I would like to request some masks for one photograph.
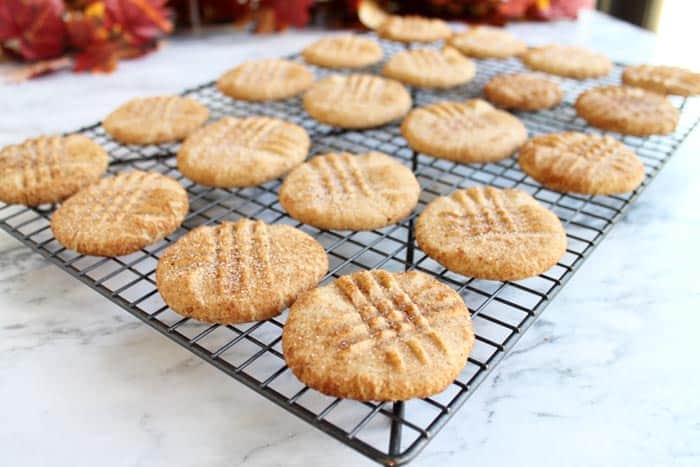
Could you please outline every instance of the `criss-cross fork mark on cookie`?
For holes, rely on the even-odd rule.
[[[364,74],[353,74],[346,77],[339,78],[344,81],[335,87],[328,97],[330,103],[338,99],[346,99],[360,102],[365,101],[373,101],[381,97],[386,87],[383,79],[375,76]]]
[[[386,271],[376,270],[340,277],[335,284],[358,313],[362,324],[356,325],[345,323],[338,327],[335,335],[339,338],[338,345],[342,351],[353,353],[362,352],[373,348],[383,352],[388,363],[397,369],[406,368],[403,355],[406,348],[424,365],[429,364],[436,351],[426,348],[425,341],[430,341],[432,346],[442,355],[448,354],[447,345],[443,339],[433,328],[421,309],[390,273]],[[419,290],[413,293],[419,297],[423,291]]]
[[[211,239],[212,246],[208,251],[208,263],[215,277],[216,293],[221,296],[257,288],[274,290],[275,274],[271,264],[270,245],[270,238],[267,225],[261,221],[253,221],[244,219],[234,223],[225,223],[207,231]]]
[[[139,171],[134,171],[121,174],[106,180],[94,188],[96,192],[84,203],[98,206],[102,213],[100,217],[90,223],[93,227],[108,225],[117,225],[135,215],[139,215],[141,222],[152,223],[161,218],[168,217],[172,214],[165,211],[159,212],[139,213],[141,205],[147,201],[147,195],[151,193],[153,188],[159,186],[162,175],[158,174]]]
[[[506,31],[499,29],[486,26],[480,26],[471,28],[465,32],[452,36],[448,41],[449,44],[456,47],[464,52],[468,55],[473,55],[484,58],[491,57],[505,58],[526,50],[527,46],[525,42],[517,38]]]
[[[380,50],[371,40],[358,37],[351,35],[327,38],[311,45],[307,50],[315,52],[330,53],[341,55],[346,55],[370,52],[375,52],[375,49]]]
[[[196,156],[206,152],[219,151],[225,152],[229,149],[236,148],[255,150],[260,150],[277,156],[284,157],[299,151],[299,138],[295,138],[290,132],[285,130],[285,123],[277,119],[265,117],[252,117],[241,119],[230,117],[225,117],[203,130],[195,148],[190,148],[191,153]]]
[[[666,105],[666,99],[662,96],[638,88],[609,86],[611,87],[594,88],[583,93],[580,98],[582,100],[586,99],[590,100],[592,109],[587,110],[591,113],[603,115],[613,110],[613,107],[617,107],[615,110],[630,112],[636,115],[652,116],[674,113],[675,109],[672,105]],[[670,112],[666,111],[668,106]],[[596,109],[595,104],[599,105]]]
[[[239,66],[234,82],[240,85],[252,84],[260,81],[261,79],[271,81],[282,79],[299,65],[287,61],[276,59],[264,60],[247,62]]]
[[[360,195],[369,198],[374,197],[374,192],[362,169],[360,168],[355,160],[355,156],[349,153],[334,153],[317,157],[309,161],[309,166],[317,176],[319,180],[319,186],[322,187],[325,193],[332,198],[336,197]]]
[[[444,21],[437,19],[432,19],[420,16],[411,15],[407,16],[401,16],[391,15],[376,29],[380,36],[393,40],[408,41],[431,42],[445,38],[451,34],[451,29]]]
[[[491,187],[455,191],[449,198],[454,201],[453,205],[454,209],[441,212],[440,216],[449,222],[453,227],[468,237],[477,237],[487,235],[520,235],[537,234],[538,232],[530,231],[527,224],[521,217],[516,206],[506,197],[502,191]]]
[[[452,70],[454,64],[448,60],[448,53],[431,49],[415,49],[408,51],[400,52],[398,55],[398,60],[404,64],[412,67],[417,70],[431,69],[434,73],[436,68],[437,69],[444,72],[448,72]]]
[[[429,115],[438,120],[441,126],[447,128],[454,130],[473,131],[489,127],[491,123],[487,119],[483,118],[483,114],[490,110],[494,110],[489,104],[477,102],[475,105],[469,103],[447,102],[436,103],[417,110],[425,112]]]
[[[128,116],[135,118],[147,118],[154,121],[168,122],[173,115],[178,115],[179,110],[182,98],[175,96],[157,96],[148,98],[135,100],[132,105],[128,107]]]
[[[50,137],[41,137],[27,140],[20,145],[7,147],[0,155],[0,163],[21,173],[20,183],[18,188],[22,189],[31,188],[61,176],[63,172],[62,160],[65,156],[64,137],[52,136]],[[71,163],[78,164],[77,160]]]
[[[700,73],[695,73],[687,69],[677,67],[658,65],[645,65],[644,64],[627,67],[622,74],[622,81],[626,84],[660,92],[666,94],[674,94],[690,96],[695,95],[700,93]]]
[[[592,179],[602,168],[623,171],[628,171],[632,169],[630,156],[626,153],[620,152],[625,148],[620,143],[609,137],[597,137],[589,135],[574,140],[570,137],[555,137],[550,147],[561,149],[561,153],[551,153],[549,158],[553,160],[551,171],[563,177],[570,177],[575,174],[586,179]]]
[[[102,216],[97,221],[94,225],[100,225],[118,223],[133,213],[134,206],[138,205],[143,197],[148,178],[155,178],[155,174],[150,174],[143,172],[132,172],[119,175],[112,179],[101,194],[104,196]]]

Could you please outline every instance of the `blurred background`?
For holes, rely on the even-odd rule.
[[[694,45],[700,38],[695,24],[700,14],[700,1],[694,0],[388,0],[0,0],[0,60],[21,62],[28,69],[20,76],[29,78],[68,67],[76,71],[111,72],[120,60],[136,57],[157,50],[167,36],[208,34],[231,30],[262,34],[278,33],[290,28],[361,29],[378,12],[401,14],[418,14],[445,18],[457,22],[503,25],[524,21],[571,21],[597,10],[658,34],[655,53],[667,64],[682,63],[700,66],[700,55],[688,51],[688,45]],[[605,40],[616,41],[614,36]]]

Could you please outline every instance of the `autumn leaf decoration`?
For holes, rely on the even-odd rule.
[[[78,50],[75,56],[74,70],[79,71],[87,70],[105,72],[112,71],[120,59],[139,56],[149,52],[155,48],[159,37],[172,31],[172,24],[167,18],[167,11],[164,7],[165,0],[101,0],[90,3],[82,12],[70,13],[65,20],[71,44]]]
[[[160,37],[172,31],[172,23],[169,18],[169,12],[165,7],[166,0],[97,0],[79,1],[80,7],[67,11],[63,0],[1,0],[0,5],[0,46],[11,55],[27,61],[43,60],[35,63],[25,70],[26,77],[31,77],[58,69],[72,66],[77,71],[109,72],[113,70],[120,59],[143,55],[156,48]],[[69,60],[55,58],[67,55],[71,56]]]
[[[28,60],[37,60],[56,57],[63,54],[66,47],[66,30],[62,18],[65,8],[62,0],[1,0],[0,5],[0,44],[4,52]]]
[[[176,11],[178,20],[185,25],[197,18],[205,24],[226,22],[249,27],[259,34],[280,31],[290,27],[303,27],[308,23],[312,9],[328,3],[336,12],[342,10],[371,28],[386,15],[385,7],[395,7],[390,11],[405,14],[419,14],[502,24],[511,19],[531,19],[546,20],[564,17],[574,17],[580,8],[593,5],[595,0],[402,0],[328,0],[323,3],[311,0],[0,0],[0,48],[6,55],[32,63],[16,73],[15,79],[20,80],[71,67],[77,71],[109,72],[115,69],[119,60],[143,55],[157,48],[161,38],[173,30],[172,15],[166,4]]]

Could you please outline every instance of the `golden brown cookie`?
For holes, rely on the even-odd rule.
[[[277,178],[303,162],[307,155],[310,143],[308,134],[302,127],[277,118],[263,117],[253,117],[243,118],[226,117],[198,130],[187,138],[180,148],[177,157],[178,168],[184,176],[204,186],[226,188],[255,186]]]
[[[242,219],[234,223],[225,222],[215,226],[201,226],[189,232],[168,248],[159,259],[156,272],[157,287],[166,304],[181,315],[212,323],[231,324],[268,319],[278,315],[302,293],[316,286],[328,270],[328,259],[322,245],[305,233],[289,225],[268,225],[261,221]]]
[[[403,51],[395,54],[385,65],[381,73],[386,77],[395,79],[409,85],[426,88],[448,88],[467,83],[474,77],[476,68],[473,62],[451,47],[446,47],[441,51],[430,49],[415,49]]]
[[[367,74],[351,74],[346,76],[340,75],[332,75],[318,81],[304,96],[304,109],[315,119],[326,124],[339,127],[357,129],[369,128],[384,125],[405,115],[413,104],[410,95],[404,86],[396,81]]]
[[[527,50],[527,44],[523,41],[517,38],[502,28],[498,28],[486,26],[470,27],[467,31],[453,35],[449,38],[448,43],[467,56],[484,59],[492,58],[499,59],[503,59],[519,55]]]
[[[590,124],[604,130],[639,136],[671,133],[675,130],[679,117],[679,111],[669,100],[662,95],[639,88],[624,86],[605,86],[586,90],[580,94],[575,103],[575,108],[578,114]]]
[[[397,222],[409,215],[416,206],[421,189],[411,170],[387,155],[375,151],[365,154],[333,153],[315,157],[292,171],[285,180],[280,189],[280,204],[294,218],[319,228],[345,230],[368,230],[380,228]]]
[[[623,71],[622,80],[624,84],[637,87],[664,94],[668,94],[686,96],[691,96],[700,94],[700,73],[696,73],[684,68],[658,65],[638,65],[628,67]]]
[[[154,96],[150,97],[132,99],[121,106],[107,116],[102,123],[105,131],[117,141],[128,144],[155,144],[178,141],[182,139],[206,122],[210,114],[206,107],[193,99],[179,96]]]
[[[6,146],[0,150],[0,201],[10,204],[23,204],[29,206],[35,206],[47,203],[56,203],[70,196],[86,186],[97,181],[106,170],[109,159],[106,152],[96,143],[81,134],[68,136],[44,136],[28,139],[20,144]]]
[[[644,167],[637,155],[623,144],[608,136],[572,132],[538,135],[525,143],[519,151],[519,164],[523,171],[531,177],[551,189],[564,192],[573,192],[596,195],[607,195],[632,191],[640,185],[644,178]]]
[[[428,275],[417,271],[401,273],[374,270],[363,271],[340,277],[329,285],[317,288],[301,296],[291,308],[284,328],[282,341],[284,357],[290,369],[303,383],[327,395],[360,400],[392,401],[431,396],[442,391],[452,383],[465,365],[474,343],[474,334],[468,309],[457,292]]]
[[[419,246],[426,254],[449,270],[471,277],[493,280],[518,280],[543,273],[556,264],[565,253],[567,243],[565,231],[556,215],[542,206],[526,192],[515,189],[502,190],[492,187],[471,187],[434,200],[423,210],[416,223],[416,239]]]
[[[312,85],[314,78],[312,72],[303,65],[288,60],[276,59],[264,59],[247,61],[228,71],[217,80],[217,88],[224,94],[235,99],[250,101],[266,101],[286,99],[297,95],[308,89]]]
[[[472,99],[462,102],[443,102],[413,109],[400,125],[402,134],[410,146],[415,150],[434,157],[465,163],[482,163],[496,161],[511,156],[527,138],[527,131],[522,123],[515,117],[507,112],[496,109],[488,103],[480,99]]]
[[[506,75],[498,75],[489,80],[484,87],[484,94],[488,100],[495,104],[505,108],[529,111],[534,111],[553,107],[559,104],[563,97],[563,91],[558,83],[534,73],[518,73]]]
[[[75,250],[82,254],[100,256],[117,256],[129,254],[161,239],[179,227],[188,211],[188,195],[176,180],[161,174],[139,171],[134,171],[107,178],[80,191],[62,204],[54,213],[51,219],[51,229],[55,237],[64,247]]]
[[[303,50],[302,56],[307,63],[328,68],[360,68],[368,66],[378,62],[382,59],[383,55],[381,47],[374,40],[349,34],[345,35],[324,38],[310,45]]]
[[[556,75],[577,79],[595,78],[605,76],[611,72],[613,65],[611,61],[605,56],[580,47],[556,45],[546,45],[548,46],[535,47],[528,50],[521,55],[522,62],[530,68]]]
[[[377,29],[378,35],[383,38],[396,41],[408,43],[413,42],[423,42],[421,43],[433,42],[445,39],[451,35],[452,31],[447,23],[439,19],[432,19],[420,16],[401,16],[391,15],[382,22]]]

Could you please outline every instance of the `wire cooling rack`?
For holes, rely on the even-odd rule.
[[[191,210],[180,229],[162,241],[130,255],[116,258],[88,257],[64,248],[53,238],[49,226],[53,205],[33,209],[0,203],[0,227],[63,269],[164,335],[288,411],[379,463],[394,465],[409,462],[428,444],[555,296],[698,123],[700,115],[697,101],[674,100],[683,112],[675,135],[640,138],[613,134],[637,152],[646,167],[646,179],[634,193],[611,196],[587,196],[559,193],[544,188],[520,171],[515,157],[491,164],[460,165],[414,153],[400,135],[398,123],[367,131],[343,131],[315,122],[304,112],[299,98],[264,104],[235,101],[219,93],[212,82],[182,93],[208,105],[214,120],[225,115],[267,115],[286,119],[304,126],[313,138],[312,155],[333,151],[366,152],[372,150],[386,152],[412,168],[423,189],[416,213],[401,222],[378,230],[359,232],[318,230],[289,218],[278,202],[279,179],[253,188],[224,190],[198,186],[178,173],[174,159],[178,145],[124,146],[110,139],[99,124],[77,130],[101,144],[111,154],[110,173],[137,169],[161,172],[177,179],[189,192]],[[244,325],[209,325],[178,316],[164,305],[155,287],[155,267],[162,250],[195,226],[244,217],[294,225],[316,238],[326,249],[331,267],[324,281],[359,270],[377,268],[395,271],[415,269],[431,274],[458,291],[471,310],[477,340],[467,365],[453,385],[434,397],[394,403],[360,402],[327,397],[300,384],[285,366],[281,348],[281,333],[287,313],[277,318]],[[466,277],[445,270],[414,246],[413,223],[417,214],[434,198],[474,184],[524,189],[559,216],[568,234],[568,251],[558,264],[540,276],[514,282],[485,281]],[[554,109],[531,113],[517,113],[532,135],[560,131],[596,131],[575,115],[572,103],[581,90],[598,85],[619,83],[620,65],[606,79],[582,81],[560,79],[565,92],[564,102]],[[518,61],[477,60],[477,77],[467,85],[447,91],[412,90],[414,105],[479,96],[484,83],[494,75],[523,70]],[[403,47],[382,40],[386,57]],[[327,70],[313,68],[317,76],[328,74]]]

